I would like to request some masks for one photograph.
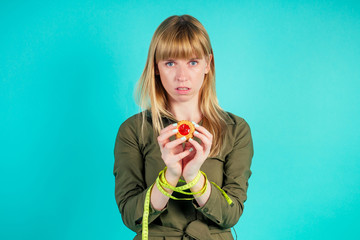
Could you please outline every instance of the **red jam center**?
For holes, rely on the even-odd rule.
[[[190,128],[187,124],[183,124],[181,125],[180,125],[178,129],[180,134],[184,136],[188,135],[190,132]]]

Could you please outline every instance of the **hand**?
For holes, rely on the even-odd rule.
[[[187,150],[188,150],[192,149],[189,155],[187,155],[184,159],[183,157],[182,164],[183,162],[183,167],[191,160],[193,159],[197,151],[196,150],[190,142],[185,142],[184,151]]]
[[[191,144],[194,149],[194,151],[189,155],[183,159],[183,166],[182,175],[184,176],[185,180],[190,181],[194,179],[198,173],[202,165],[207,158],[210,152],[213,138],[212,134],[203,127],[196,124],[194,128],[198,131],[195,131],[194,135],[201,140],[201,145],[196,141],[192,139],[189,139],[189,143]],[[190,146],[185,145],[185,148],[189,148]]]
[[[180,138],[173,141],[168,140],[170,137],[176,134],[177,130],[177,125],[170,125],[165,128],[161,130],[160,134],[157,139],[159,144],[162,158],[166,166],[167,166],[166,177],[169,180],[168,178],[177,179],[182,175],[182,159],[190,154],[190,150],[183,150],[182,143],[186,141],[186,138]]]

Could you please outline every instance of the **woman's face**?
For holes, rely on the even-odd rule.
[[[160,61],[157,64],[158,68],[156,72],[160,77],[162,83],[169,97],[170,103],[179,102],[198,101],[199,92],[204,80],[205,74],[209,73],[210,67],[210,63],[212,59],[212,55],[211,54],[207,61],[203,56],[203,58],[177,59],[168,59]]]

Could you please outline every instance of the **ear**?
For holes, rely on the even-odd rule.
[[[206,58],[206,63],[205,74],[207,74],[210,70],[211,63],[212,59],[212,54],[208,54],[210,55]]]

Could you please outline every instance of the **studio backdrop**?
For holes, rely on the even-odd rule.
[[[360,109],[360,4],[356,1],[124,1],[116,0],[38,1],[1,1],[0,9],[0,236],[2,240],[35,239],[39,240],[88,239],[131,239],[136,235],[123,224],[114,196],[113,155],[116,134],[121,123],[140,110],[133,98],[134,87],[144,68],[152,35],[159,24],[170,15],[190,14],[200,20],[208,31],[214,51],[217,94],[221,107],[242,117],[249,123],[253,136],[254,156],[251,168],[253,173],[249,181],[248,197],[243,214],[235,227],[238,239],[254,240],[347,239],[359,239],[360,171]]]

